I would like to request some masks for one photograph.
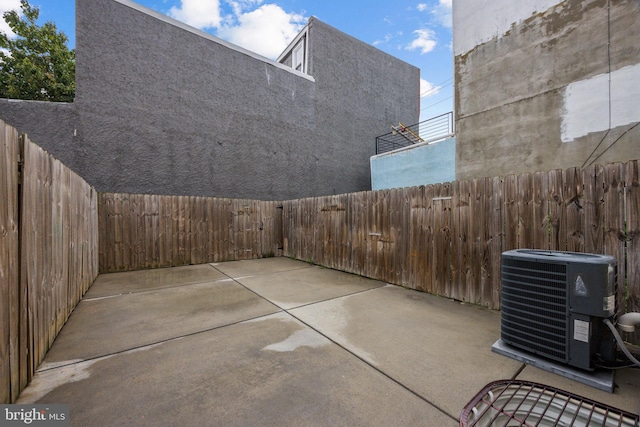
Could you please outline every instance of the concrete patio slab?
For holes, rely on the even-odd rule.
[[[252,276],[240,276],[235,280],[283,309],[289,309],[338,297],[357,293],[387,285],[383,282],[374,280],[351,274],[316,266],[310,268],[298,269]]]
[[[81,301],[60,333],[46,357],[44,366],[57,365],[73,360],[83,360],[107,355],[215,328],[279,311],[277,307],[234,282],[227,281],[186,285],[156,290]]]
[[[161,270],[125,273],[96,282],[97,289],[78,305],[18,403],[69,403],[72,425],[350,425],[457,426],[460,411],[486,384],[499,379],[524,379],[548,384],[636,414],[640,411],[640,371],[628,369],[616,372],[617,391],[613,395],[529,366],[491,351],[491,347],[500,334],[500,314],[494,311],[283,258],[184,267],[173,271],[174,283],[157,273]]]
[[[396,383],[285,313],[281,313],[254,320],[78,364],[72,369],[65,367],[38,373],[33,383],[21,396],[22,403],[40,401],[69,402],[73,425],[123,426],[128,425],[204,426],[209,425],[232,426],[325,426],[329,425],[370,426],[410,425],[455,426],[455,421]],[[60,381],[64,374],[68,382]]]
[[[122,272],[103,274],[99,275],[91,287],[84,296],[84,299],[102,297],[163,288],[206,282],[211,282],[228,278],[223,274],[206,264],[201,265],[186,266],[127,272]]]
[[[426,400],[455,418],[459,416],[461,408],[485,385],[493,380],[514,377],[522,367],[521,363],[504,358],[491,352],[491,345],[499,333],[499,313],[474,306],[466,305],[442,298],[390,285],[371,291],[294,309],[290,313],[335,341],[343,347],[414,391]]]

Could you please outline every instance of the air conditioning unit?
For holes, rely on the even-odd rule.
[[[501,271],[502,275],[501,286],[502,307],[501,316],[501,338],[504,343],[531,354],[592,372],[600,361],[610,362],[615,360],[616,352],[615,339],[602,320],[608,319],[615,325],[616,303],[616,260],[610,256],[594,254],[524,249],[503,252]]]

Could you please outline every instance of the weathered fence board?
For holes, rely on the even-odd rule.
[[[590,166],[584,180],[584,202],[582,203],[584,215],[584,251],[593,253],[598,249],[603,247],[603,220],[604,222],[603,212],[605,177],[602,168],[598,166]]]
[[[483,256],[481,239],[484,237],[485,219],[483,208],[483,196],[482,180],[469,181],[468,194],[468,208],[466,218],[461,212],[455,216],[461,219],[460,227],[464,228],[468,230],[465,256],[462,258],[464,275],[460,274],[459,288],[456,299],[466,301],[474,302],[479,301],[478,293],[478,287],[481,281],[481,269]]]
[[[624,234],[626,246],[626,268],[624,277],[619,277],[619,282],[624,282],[624,288],[619,289],[620,303],[622,312],[640,312],[640,160],[627,162],[625,169],[625,225]],[[640,343],[640,331],[637,330],[631,342]]]
[[[518,186],[518,177],[514,175],[510,175],[503,178],[504,211],[503,215],[504,225],[504,239],[503,250],[505,251],[515,249],[520,247],[519,242],[520,226],[519,219]]]
[[[626,278],[625,248],[627,236],[625,230],[625,198],[626,194],[625,183],[625,168],[623,164],[619,163],[614,163],[609,165],[604,169],[598,165],[598,170],[602,170],[602,185],[598,185],[600,192],[601,208],[600,210],[602,219],[599,223],[601,230],[601,247],[605,250],[607,255],[612,255],[619,261],[617,268],[619,278]],[[626,290],[625,282],[621,284],[618,289],[618,301],[623,301]],[[621,312],[623,304],[619,304],[618,311]]]
[[[19,243],[18,224],[19,220],[18,201],[18,191],[20,148],[19,136],[15,129],[0,121],[0,201],[0,251],[3,255],[0,259],[0,403],[7,403],[15,399],[19,390],[20,377],[19,366],[19,335],[24,326],[20,324],[23,320],[20,308],[21,300],[19,285]]]
[[[21,216],[22,260],[20,288],[26,290],[27,318],[27,366],[26,375],[28,380],[41,361],[73,309],[98,274],[95,254],[97,242],[95,231],[98,221],[92,216],[97,215],[95,191],[78,176],[40,148],[26,139],[24,143],[23,188]],[[26,374],[21,372],[21,382]]]
[[[490,289],[483,292],[484,298],[477,303],[488,305],[492,307],[496,307],[495,302],[500,300],[500,286],[495,286],[501,276],[501,254],[504,250],[504,213],[502,209],[504,197],[503,182],[502,178],[497,177],[493,179],[491,184],[493,188],[491,195],[491,219],[492,239],[489,245],[490,250],[488,263],[491,266],[489,282],[487,285]]]
[[[86,182],[23,135],[19,136],[16,130],[0,121],[0,215],[0,244],[3,255],[0,266],[0,403],[9,403],[15,401],[19,393],[27,384],[74,308],[98,274],[97,201],[96,193]]]
[[[637,309],[638,301],[638,274],[640,239],[638,215],[638,162],[593,167],[582,170],[575,168],[515,176],[500,177],[399,189],[287,201],[283,213],[284,255],[315,262],[327,266],[448,297],[496,308],[500,307],[500,264],[502,251],[524,247],[610,254],[619,261],[621,310]],[[345,234],[339,238],[349,243],[345,252],[334,250],[337,230]]]
[[[413,283],[417,290],[424,290],[425,285],[424,276],[424,261],[421,255],[425,253],[423,248],[424,238],[424,230],[422,226],[424,220],[425,206],[423,198],[424,186],[409,188],[409,205],[405,208],[408,210],[409,222],[409,242],[408,253],[404,260],[404,264],[403,268],[407,273],[404,277],[402,285],[407,286]]]
[[[466,289],[466,276],[470,273],[469,269],[468,258],[471,251],[470,220],[469,222],[471,212],[470,201],[471,196],[470,191],[470,182],[466,180],[464,181],[457,181],[452,184],[453,193],[452,198],[452,216],[451,220],[452,240],[451,249],[452,265],[452,269],[450,273],[450,287],[444,292],[448,297],[456,299],[463,299]]]
[[[517,247],[534,247],[534,235],[538,228],[538,224],[534,223],[533,189],[534,184],[531,173],[526,173],[518,176],[517,183],[517,193],[516,197],[518,206],[517,226],[518,240]]]
[[[274,236],[275,230],[281,233],[281,214],[277,211],[275,202],[268,202],[187,196],[177,196],[101,193],[98,198],[100,247],[99,260],[101,272],[120,271],[255,258],[278,255],[281,245],[280,236]]]
[[[500,308],[500,264],[502,251],[524,247],[612,254],[619,260],[619,272],[624,279],[620,291],[624,307],[637,306],[638,285],[629,278],[638,274],[638,228],[637,161],[622,165],[592,166],[584,170],[577,168],[439,184],[411,188],[364,192],[286,201],[278,208],[273,202],[169,196],[100,195],[101,241],[106,245],[101,252],[101,271],[108,271],[260,257],[280,254],[384,281],[494,308]],[[126,257],[110,251],[127,251],[122,243],[138,249],[130,252],[138,257],[127,263]],[[127,198],[129,212],[124,216],[116,209]]]
[[[548,195],[549,199],[548,212],[549,230],[550,236],[549,249],[562,251],[566,250],[566,225],[564,203],[563,170],[553,170],[548,172]]]
[[[565,206],[566,212],[566,250],[574,252],[584,252],[584,228],[585,224],[584,213],[584,194],[583,175],[578,168],[571,168],[566,171],[564,183]]]
[[[549,209],[549,173],[538,172],[533,174],[532,189],[532,208],[533,208],[531,221],[534,226],[532,230],[533,236],[531,247],[543,249],[549,249],[550,245],[549,220],[550,216]]]

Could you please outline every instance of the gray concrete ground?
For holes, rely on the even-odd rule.
[[[500,313],[285,258],[270,258],[176,268],[100,275],[71,316],[18,403],[69,403],[72,425],[262,426],[277,425],[455,426],[465,404],[491,380],[518,378],[545,383],[637,414],[640,410],[640,370],[628,369],[616,373],[617,391],[612,395],[491,352],[491,346],[499,336]]]

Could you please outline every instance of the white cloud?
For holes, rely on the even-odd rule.
[[[419,3],[415,8],[420,12],[429,12],[435,19],[438,23],[444,27],[451,28],[452,26],[452,0],[438,0],[437,4],[431,6],[426,3]]]
[[[438,21],[445,27],[450,28],[452,27],[452,0],[439,0],[439,3],[433,8],[432,12],[435,16]]]
[[[263,0],[226,0],[226,2],[232,7],[234,16],[239,16],[243,13],[257,8],[261,4],[263,3]]]
[[[441,87],[439,86],[435,86],[430,82],[424,79],[420,79],[420,98],[427,98],[435,95],[440,92]]]
[[[0,0],[0,16],[3,16],[5,12],[12,10],[16,10],[22,16],[20,0]],[[13,38],[16,36],[4,19],[0,19],[0,31],[4,32],[9,38]]]
[[[221,16],[219,0],[181,0],[179,7],[174,6],[169,10],[168,15],[187,24],[200,29],[211,28],[217,28],[221,23]]]
[[[306,18],[298,14],[285,12],[282,8],[274,4],[266,4],[252,11],[235,15],[235,23],[226,23],[218,29],[218,36],[230,42],[272,59],[277,57],[306,24]]]
[[[376,40],[372,43],[375,47],[376,46],[387,43],[393,39],[393,35],[389,33],[387,33],[384,37],[384,38]]]
[[[274,60],[279,55],[306,24],[306,18],[300,14],[288,13],[276,4],[262,4],[264,0],[224,0],[224,10],[221,4],[221,0],[181,0],[178,7],[174,6],[169,10],[168,15],[196,28],[203,29],[215,30],[215,35],[232,43]]]
[[[410,50],[414,50],[419,49],[421,54],[425,54],[431,52],[435,47],[437,43],[435,39],[435,32],[431,30],[427,29],[418,29],[413,32],[417,37],[408,45],[406,49]]]

